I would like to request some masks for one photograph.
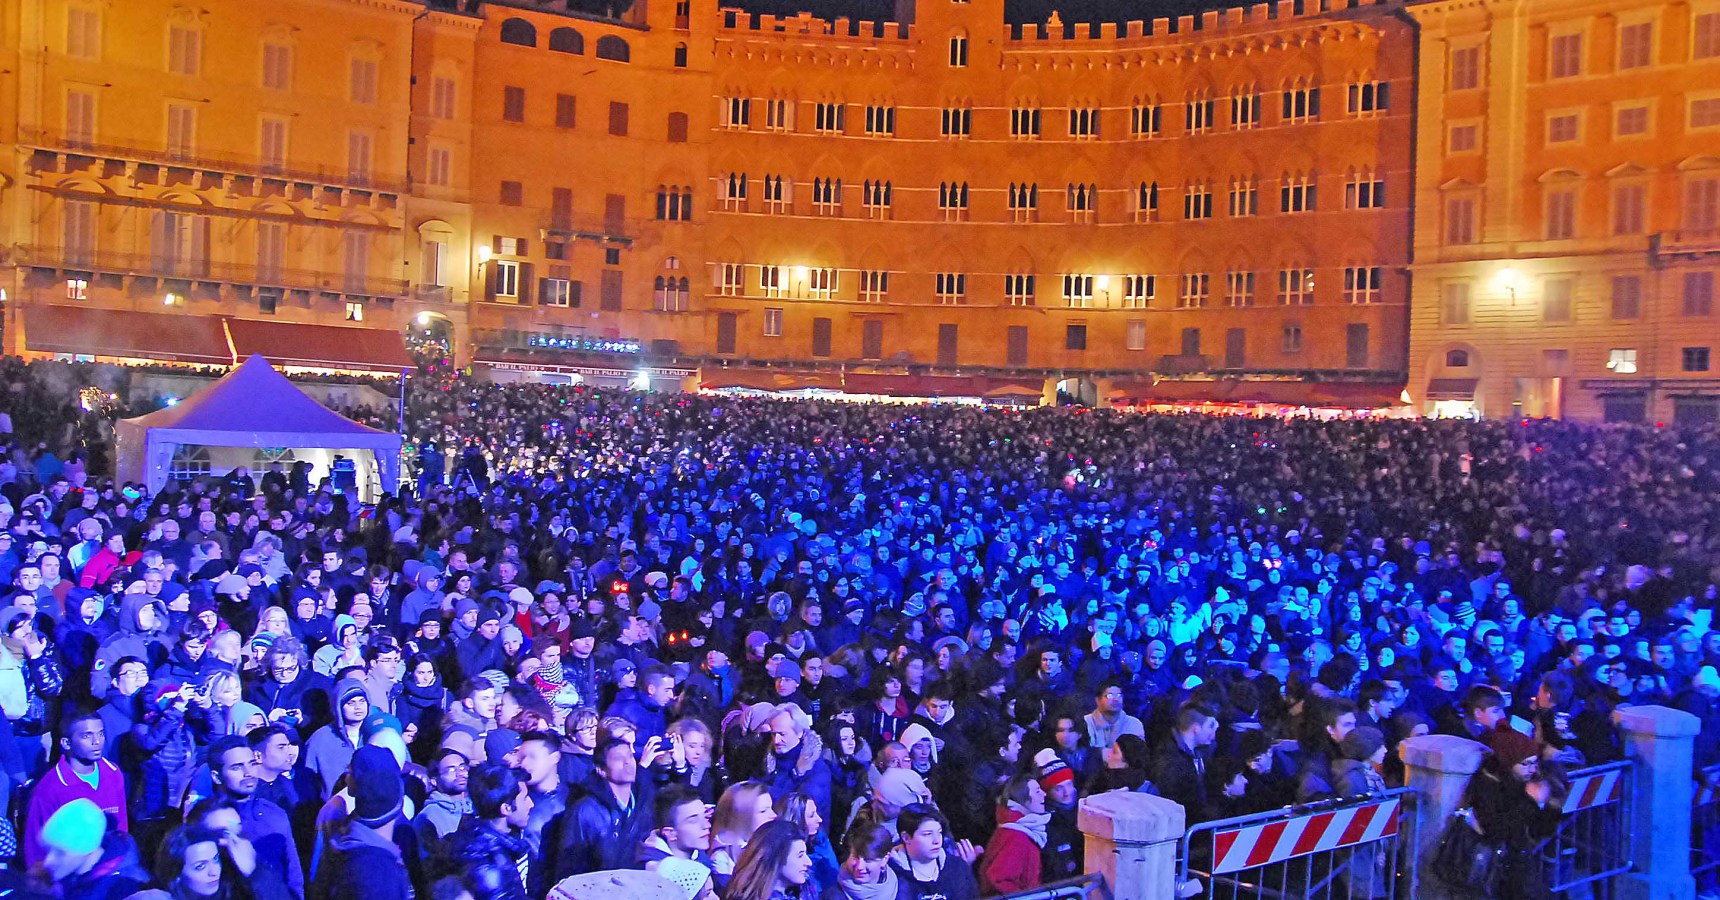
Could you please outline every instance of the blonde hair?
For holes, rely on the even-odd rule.
[[[737,840],[733,846],[744,845],[758,826],[757,818],[758,800],[759,796],[768,796],[768,787],[764,781],[750,780],[732,785],[720,796],[712,816],[711,829],[714,844],[720,840],[725,842],[731,835]]]

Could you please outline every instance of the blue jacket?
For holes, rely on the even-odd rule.
[[[636,690],[623,689],[608,709],[608,715],[622,718],[633,724],[637,730],[636,746],[642,748],[651,737],[661,738],[665,733],[667,722],[664,710],[660,707],[651,707]]]

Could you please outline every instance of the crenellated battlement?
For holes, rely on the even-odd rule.
[[[860,40],[879,43],[908,43],[912,36],[912,26],[906,23],[865,20],[852,20],[848,18],[822,19],[806,13],[791,17],[781,17],[765,14],[753,14],[737,8],[724,8],[719,11],[719,29],[724,32],[747,33],[813,38],[825,37],[835,40]]]
[[[1293,22],[1312,24],[1343,19],[1347,14],[1365,10],[1402,8],[1404,0],[1278,0],[1172,18],[1164,17],[1120,23],[1063,22],[1055,13],[1048,22],[1007,25],[1003,50],[1038,49],[1086,49],[1103,50],[1139,47],[1142,41],[1174,41],[1281,26]],[[823,38],[904,44],[913,42],[915,26],[907,23],[847,19],[822,19],[806,13],[791,17],[751,14],[737,8],[720,9],[719,31],[738,34],[745,33],[802,38]]]

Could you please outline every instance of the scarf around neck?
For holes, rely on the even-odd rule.
[[[1020,816],[1013,822],[1003,823],[999,827],[1018,831],[1026,835],[1042,850],[1048,842],[1048,825],[1050,817],[1050,812],[1036,813],[1029,813],[1016,801],[1006,801],[1006,807]]]
[[[886,865],[883,869],[882,877],[877,882],[867,883],[852,880],[846,870],[839,872],[838,883],[841,900],[894,900],[898,895],[899,888],[896,874],[890,866]]]

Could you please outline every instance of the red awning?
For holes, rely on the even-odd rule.
[[[28,306],[24,308],[24,348],[31,352],[87,355],[102,358],[143,359],[205,365],[230,365],[233,361],[219,318],[166,314],[76,306]]]
[[[242,359],[258,353],[277,366],[398,372],[411,369],[414,365],[406,350],[403,335],[391,329],[332,326],[248,319],[228,319],[226,322],[236,356]]]
[[[710,367],[701,371],[701,386],[706,389],[738,388],[774,392],[806,390],[810,389],[841,390],[841,377],[838,373],[795,372],[742,368],[720,368]]]
[[[903,397],[981,397],[990,386],[985,378],[966,376],[851,374],[845,378],[843,387],[846,392],[858,394],[876,394]]]
[[[1144,404],[1258,404],[1295,407],[1377,408],[1396,404],[1401,388],[1383,384],[1363,382],[1249,381],[1224,379],[1192,381],[1164,380],[1156,382],[1120,382],[1110,392],[1110,397],[1121,402],[1133,401]]]

